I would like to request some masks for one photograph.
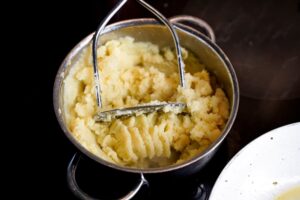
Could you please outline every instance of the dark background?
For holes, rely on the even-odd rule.
[[[159,1],[149,0],[147,1],[168,17],[180,14],[185,14],[199,17],[207,21],[215,31],[218,45],[222,48],[231,61],[237,73],[240,85],[241,95],[240,109],[234,126],[224,145],[227,152],[225,161],[212,176],[211,183],[215,180],[221,169],[232,156],[241,148],[252,140],[265,132],[285,124],[300,121],[300,3],[296,0],[268,0],[264,1],[254,0],[239,1],[235,0],[199,0],[177,1],[165,0]],[[15,28],[18,24],[20,33],[8,28],[8,34],[17,33],[16,39],[22,52],[16,54],[15,60],[21,61],[19,74],[21,78],[17,80],[18,90],[22,100],[19,112],[26,113],[18,123],[10,126],[16,133],[12,137],[22,144],[17,147],[19,156],[26,161],[19,162],[9,182],[13,187],[23,188],[25,193],[17,192],[9,193],[12,197],[20,195],[36,198],[68,199],[73,198],[67,187],[66,180],[66,170],[68,162],[76,150],[63,134],[56,120],[53,109],[52,94],[54,79],[61,62],[70,50],[84,37],[95,30],[98,24],[117,1],[100,0],[98,1],[63,1],[58,2],[52,1],[32,3],[26,2],[16,4],[11,15],[19,15],[10,25]],[[152,17],[145,10],[132,0],[114,17],[113,21],[139,17]],[[96,180],[91,180],[93,184],[98,184]]]

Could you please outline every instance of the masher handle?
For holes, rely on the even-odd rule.
[[[94,81],[95,79],[96,98],[98,107],[102,108],[101,88],[100,83],[100,79],[98,69],[97,55],[97,51],[98,41],[101,34],[105,28],[105,27],[110,20],[115,14],[117,12],[118,12],[127,1],[128,0],[122,0],[118,2],[118,3],[109,13],[101,22],[98,27],[93,37],[92,49],[93,65]]]
[[[101,22],[96,31],[93,37],[92,49],[93,63],[93,70],[95,83],[96,97],[98,107],[102,108],[101,87],[100,78],[98,69],[97,54],[98,41],[101,34],[105,28],[105,27],[110,20],[123,6],[127,1],[128,0],[122,0],[118,2],[118,3]],[[142,0],[137,0],[138,4],[139,3],[149,11],[156,16],[159,21],[166,25],[170,32],[171,32],[173,40],[174,40],[176,53],[177,57],[178,68],[180,81],[180,86],[184,88],[185,87],[184,66],[181,49],[178,36],[172,24],[158,11],[150,5],[149,4]]]
[[[149,11],[157,17],[159,21],[166,25],[167,27],[171,33],[175,44],[175,48],[177,57],[178,68],[180,79],[180,86],[184,88],[185,88],[185,80],[184,73],[185,75],[184,68],[184,64],[182,56],[180,44],[178,36],[173,26],[160,12],[144,1],[142,0],[137,0],[137,2],[138,2]]]

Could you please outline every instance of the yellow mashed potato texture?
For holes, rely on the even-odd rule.
[[[179,79],[176,56],[169,47],[161,48],[149,42],[138,42],[129,37],[109,41],[97,49],[98,55],[99,70],[101,81],[103,108],[100,110],[106,110],[129,107],[154,102],[182,102],[187,104],[187,114],[177,114],[173,112],[158,112],[123,118],[115,119],[110,122],[95,122],[94,117],[98,111],[95,94],[91,52],[90,46],[81,53],[80,57],[65,78],[63,87],[64,91],[63,97],[65,118],[68,128],[76,139],[80,143],[88,150],[105,160],[119,165],[132,167],[145,168],[157,167],[179,163],[187,160],[202,152],[214,141],[219,137],[229,116],[229,102],[222,89],[212,83],[213,79],[196,57],[186,50],[182,49],[186,69],[199,69],[194,72],[185,73],[186,85],[184,89],[179,86]]]

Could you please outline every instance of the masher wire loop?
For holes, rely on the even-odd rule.
[[[122,0],[118,2],[118,3],[109,13],[99,25],[93,37],[92,45],[93,69],[95,83],[95,87],[96,97],[98,108],[102,108],[103,107],[101,95],[101,83],[98,69],[97,54],[97,48],[99,44],[98,42],[101,34],[110,20],[125,4],[128,0]],[[162,23],[167,26],[168,29],[171,33],[173,40],[175,44],[175,49],[176,51],[178,68],[179,76],[180,81],[179,82],[181,87],[185,89],[184,65],[178,36],[172,25],[163,15],[150,5],[144,1],[142,0],[135,0],[139,3],[154,15],[155,15],[158,20]],[[182,107],[182,103],[172,103],[179,106]],[[132,110],[136,110],[137,107],[136,107]],[[161,104],[157,106],[161,106],[163,104]],[[150,110],[152,109],[147,109]]]

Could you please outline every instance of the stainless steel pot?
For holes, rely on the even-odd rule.
[[[102,165],[116,170],[131,173],[139,173],[141,176],[136,188],[123,198],[130,199],[138,191],[141,186],[147,182],[142,174],[164,174],[187,175],[199,171],[212,157],[231,129],[237,113],[239,101],[239,91],[237,78],[234,70],[229,60],[223,52],[215,43],[215,37],[213,32],[209,25],[201,19],[190,16],[177,16],[170,19],[176,28],[182,46],[186,48],[197,56],[206,67],[208,71],[216,76],[218,81],[228,96],[230,103],[230,116],[220,137],[204,152],[192,159],[180,164],[158,168],[140,169],[121,166],[108,162],[93,154],[86,149],[76,140],[68,129],[65,122],[65,114],[63,111],[63,81],[65,76],[67,76],[70,69],[76,63],[81,52],[90,44],[93,34],[91,34],[81,41],[78,45],[74,47],[65,59],[58,70],[54,86],[54,90],[53,99],[55,112],[59,123],[65,134],[69,139],[78,149],[83,154]],[[99,40],[102,44],[107,41],[125,36],[130,36],[134,38],[138,41],[148,41],[158,45],[161,47],[174,45],[171,36],[166,27],[160,24],[153,19],[133,19],[112,24],[107,27]],[[80,155],[76,154],[71,161],[68,170],[68,182],[72,191],[79,197],[85,199],[91,198],[78,187],[75,178],[75,174]],[[183,24],[186,22],[204,30],[209,38],[190,26]]]

